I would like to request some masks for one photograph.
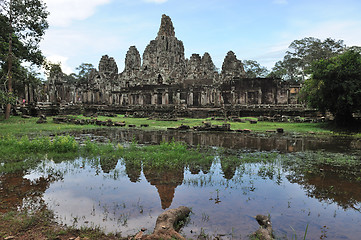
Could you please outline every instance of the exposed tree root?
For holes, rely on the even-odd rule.
[[[251,235],[256,239],[263,240],[273,240],[274,238],[271,222],[269,217],[267,216],[262,215],[258,215],[255,217],[260,226],[260,228],[255,232]]]
[[[186,218],[189,214],[191,211],[188,207],[182,206],[175,209],[170,209],[166,211],[159,215],[156,221],[156,225],[154,230],[152,234],[148,235],[144,235],[140,234],[140,237],[137,233],[138,238],[143,240],[168,239],[175,238],[184,240],[185,238],[180,235],[175,228],[175,225]]]

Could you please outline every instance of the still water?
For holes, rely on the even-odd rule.
[[[182,234],[190,238],[196,238],[200,235],[219,236],[223,239],[247,239],[247,235],[257,230],[259,226],[253,217],[258,214],[270,215],[276,237],[282,239],[302,239],[308,225],[307,239],[358,239],[361,234],[361,182],[346,180],[336,175],[328,174],[321,176],[305,176],[297,174],[277,161],[273,163],[250,163],[229,167],[224,164],[221,156],[215,156],[213,162],[207,165],[192,167],[186,166],[171,170],[152,169],[147,166],[138,167],[127,164],[120,159],[105,167],[99,159],[77,159],[56,163],[46,158],[37,168],[26,174],[4,174],[0,176],[1,211],[5,211],[7,205],[15,206],[19,209],[30,206],[35,207],[44,205],[55,213],[56,219],[59,223],[78,227],[99,227],[106,232],[120,232],[124,236],[137,233],[143,227],[152,233],[157,216],[166,209],[186,206],[192,209],[192,213],[187,224],[182,230]],[[88,137],[99,140],[103,138],[121,142],[126,142],[134,139],[141,143],[151,144],[166,140],[192,140],[191,145],[203,145],[246,150],[256,152],[276,152],[279,156],[317,149],[328,152],[338,152],[349,151],[357,155],[359,142],[342,138],[324,139],[278,136],[247,136],[213,133],[202,135],[197,134],[178,133],[161,135],[158,131],[151,133],[122,131],[105,133],[101,132],[92,133],[86,132],[77,137]]]

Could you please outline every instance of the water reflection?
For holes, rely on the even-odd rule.
[[[323,166],[322,174],[304,174],[281,164],[278,160],[275,152],[276,160],[265,163],[241,163],[226,155],[220,154],[211,161],[202,164],[196,163],[178,168],[161,168],[139,162],[108,158],[92,159],[79,159],[69,162],[54,163],[48,160],[28,175],[3,174],[0,178],[1,194],[1,210],[6,211],[5,207],[11,205],[16,208],[21,207],[32,198],[33,202],[41,201],[50,209],[54,211],[59,222],[77,227],[86,226],[99,226],[107,232],[122,231],[124,235],[136,233],[142,226],[151,230],[154,226],[156,217],[165,209],[186,205],[192,208],[191,223],[184,228],[183,234],[193,239],[203,231],[208,235],[225,234],[232,234],[233,239],[241,239],[258,228],[257,222],[250,217],[260,213],[271,215],[276,235],[293,237],[294,233],[290,226],[295,229],[297,236],[302,236],[308,223],[308,239],[319,239],[322,233],[321,228],[325,225],[329,228],[327,234],[330,239],[353,239],[361,233],[360,225],[361,221],[359,209],[361,200],[361,184],[355,177],[336,175]]]
[[[184,167],[182,168],[169,169],[165,168],[155,168],[148,165],[144,165],[143,168],[143,172],[148,182],[156,187],[161,201],[161,205],[164,210],[171,206],[173,200],[176,187],[182,184],[184,176]]]
[[[346,210],[350,208],[359,211],[361,210],[361,182],[353,176],[352,178],[346,179],[337,174],[325,171],[321,174],[307,174],[303,176],[296,175],[292,174],[287,176],[287,179],[292,183],[296,183],[302,186],[307,196],[318,199],[319,201],[329,203],[335,203],[339,206]]]
[[[22,210],[33,211],[41,208],[43,204],[43,200],[42,198],[44,193],[51,183],[55,181],[60,179],[59,176],[41,176],[33,180],[24,177],[26,173],[20,172],[16,173],[0,174],[0,212],[3,213],[10,211],[18,210]]]
[[[186,131],[145,131],[133,129],[129,130],[125,129],[99,129],[97,130],[85,130],[82,134],[74,133],[74,135],[85,138],[94,138],[98,140],[106,141],[110,140],[118,142],[127,142],[136,141],[141,144],[158,144],[163,141],[181,141],[193,146],[211,146],[235,149],[247,149],[261,151],[271,151],[276,150],[280,152],[298,152],[312,150],[318,150],[323,149],[332,152],[340,152],[354,150],[361,150],[361,141],[352,138],[342,137],[328,137],[318,138],[320,137],[272,134],[250,134],[231,132],[208,132]]]

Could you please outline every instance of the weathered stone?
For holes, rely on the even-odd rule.
[[[222,82],[226,81],[230,81],[230,80],[243,78],[247,75],[245,75],[245,71],[243,65],[241,61],[237,59],[237,58],[233,51],[229,51],[226,56],[223,63],[222,68],[221,76]]]
[[[174,28],[170,18],[164,14],[162,17],[160,30],[156,39],[151,41],[146,48],[143,54],[142,77],[143,79],[147,79],[149,84],[167,84],[180,82],[184,79],[185,73],[185,65],[184,48],[183,43],[176,38],[174,32]]]
[[[284,112],[306,116],[299,111],[293,112],[297,108],[302,110],[303,106],[290,106],[297,104],[297,96],[293,93],[298,92],[300,86],[291,85],[272,78],[246,78],[242,63],[232,51],[228,52],[223,64],[221,73],[219,73],[208,53],[204,53],[202,57],[198,54],[192,54],[188,60],[185,59],[183,43],[175,37],[174,27],[170,17],[163,15],[161,21],[161,25],[155,40],[150,41],[143,54],[143,63],[136,47],[132,45],[126,53],[124,70],[120,75],[114,59],[106,55],[102,57],[99,63],[99,71],[92,69],[88,80],[76,85],[67,82],[65,76],[56,72],[51,75],[47,84],[44,89],[47,94],[46,100],[52,105],[46,111],[53,111],[48,115],[53,115],[61,111],[73,114],[78,113],[81,108],[90,108],[84,112],[115,112],[123,114],[130,113],[135,117],[150,117],[157,119],[174,121],[179,117],[197,117],[218,116],[226,119],[229,114],[240,116],[240,113],[255,116],[267,114],[278,114],[274,121],[289,120],[280,116]],[[44,112],[45,106],[36,106],[35,113]]]
[[[118,69],[117,65],[114,59],[114,58],[107,56],[109,55],[103,55],[99,63],[99,73],[102,79],[109,81],[115,81],[116,78],[117,80]]]
[[[132,86],[136,85],[142,82],[139,78],[141,66],[141,58],[139,52],[135,46],[131,46],[128,51],[126,55],[125,62],[125,67],[123,72],[121,73],[120,78],[123,87]]]
[[[170,17],[164,14],[162,15],[161,24],[158,33],[158,37],[164,36],[167,37],[175,37],[175,33],[174,29],[173,24]]]
[[[40,118],[35,122],[38,124],[48,123],[47,122],[45,119],[41,118]]]

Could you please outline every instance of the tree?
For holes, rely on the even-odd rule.
[[[6,76],[7,88],[8,93],[13,93],[13,63],[17,61],[24,60],[40,66],[43,59],[38,45],[48,26],[46,19],[49,13],[46,11],[46,7],[42,0],[0,0],[0,12],[2,20],[5,21],[8,36],[7,43],[1,42],[7,49],[7,54],[6,58],[7,72]],[[23,54],[17,55],[14,49],[14,38],[18,40],[24,48]],[[5,118],[8,119],[10,115],[11,105],[10,103],[6,106]]]
[[[340,126],[344,126],[351,123],[352,119],[353,113],[361,110],[361,53],[351,50],[350,50],[340,55],[327,59],[323,59],[313,63],[309,71],[311,74],[311,78],[306,81],[302,89],[301,94],[302,99],[306,101],[311,107],[315,107],[324,112],[327,110],[331,112],[335,117],[336,124]]]
[[[300,40],[295,40],[289,45],[289,49],[284,57],[283,61],[277,62],[270,75],[273,76],[278,76],[286,81],[293,82],[305,82],[307,69],[311,66],[312,62],[317,61],[321,59],[328,59],[341,53],[345,51],[346,47],[343,42],[343,40],[336,40],[328,38],[323,41],[319,39],[311,37],[307,37]]]
[[[87,63],[83,63],[77,67],[77,68],[75,69],[79,71],[77,75],[76,76],[77,79],[79,84],[87,84],[88,82],[89,75],[92,69],[94,69],[94,66],[91,64]]]
[[[251,60],[244,60],[243,63],[244,68],[246,72],[246,76],[249,78],[263,77],[267,76],[268,72],[269,72],[266,67],[261,66],[257,61]]]

